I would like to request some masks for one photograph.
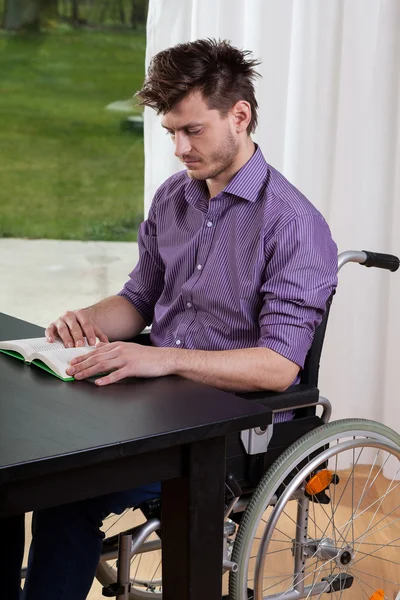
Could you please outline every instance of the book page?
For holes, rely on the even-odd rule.
[[[36,352],[31,355],[32,360],[39,359],[56,372],[56,373],[63,378],[71,377],[66,372],[72,359],[78,356],[92,352],[96,348],[92,346],[85,346],[87,347],[73,348],[68,348],[62,347],[62,349],[51,352],[40,353],[42,352]]]
[[[59,361],[67,367],[72,359],[78,356],[89,353],[97,348],[93,346],[85,346],[87,347],[73,348],[65,348],[64,346],[62,350],[52,352],[50,357],[52,360],[55,359]]]
[[[27,362],[30,362],[33,353],[63,351],[69,350],[66,348],[61,340],[57,340],[50,344],[45,337],[40,338],[33,338],[0,342],[0,348],[11,350],[21,351],[22,354]],[[90,347],[85,337],[84,340],[85,345],[84,347],[72,348],[71,350],[81,350],[85,347]],[[99,341],[96,337],[96,343]]]

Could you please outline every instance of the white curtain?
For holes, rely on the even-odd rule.
[[[400,96],[399,89],[400,57],[400,0],[219,0],[149,0],[147,60],[160,50],[180,42],[206,37],[229,39],[236,46],[250,50],[263,61],[259,69],[263,77],[258,85],[259,125],[255,139],[260,145],[268,162],[277,168],[312,201],[328,220],[339,249],[371,250],[400,255]],[[364,417],[381,421],[400,431],[400,275],[350,264],[343,269],[329,324],[322,360],[320,389],[333,403],[333,418]],[[182,167],[173,156],[172,144],[160,127],[158,118],[149,109],[145,119],[146,187],[146,210],[156,188],[166,177]]]

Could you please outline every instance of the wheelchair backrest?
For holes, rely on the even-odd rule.
[[[326,310],[321,322],[315,331],[313,342],[307,355],[304,367],[300,374],[300,383],[308,385],[312,387],[318,387],[318,379],[321,355],[331,306],[335,292],[333,292],[327,302]]]

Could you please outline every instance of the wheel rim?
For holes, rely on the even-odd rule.
[[[331,589],[331,598],[341,598],[346,592],[343,587],[353,576],[351,599],[370,599],[380,587],[384,589],[384,598],[393,599],[400,588],[400,562],[397,554],[400,543],[400,534],[385,539],[386,534],[400,522],[399,501],[392,502],[397,494],[400,483],[395,480],[399,473],[399,449],[395,446],[371,439],[356,440],[354,436],[351,441],[331,446],[320,455],[306,464],[286,487],[274,508],[266,509],[271,513],[259,542],[255,540],[254,549],[247,558],[250,564],[254,561],[254,578],[249,578],[247,584],[255,586],[255,599],[267,598],[273,600],[280,598],[289,600],[296,597],[321,597],[328,585],[340,588],[336,591]],[[331,502],[327,506],[318,501],[310,502],[302,492],[293,504],[297,506],[293,515],[293,509],[288,507],[288,500],[317,468],[329,460],[334,471],[342,475],[339,483],[330,485]],[[374,485],[390,461],[394,477],[388,480],[385,491],[379,499],[373,497]],[[352,465],[348,476],[338,468],[344,453],[350,453]],[[370,467],[363,467],[362,460],[367,448],[375,448],[375,457]],[[287,555],[293,553],[297,563],[296,575],[288,567]],[[301,513],[306,520],[305,527],[299,527],[297,513]],[[302,541],[298,529],[308,536]],[[381,575],[383,562],[386,566],[385,576]],[[339,506],[342,513],[339,520]],[[360,488],[360,476],[363,483]],[[328,577],[329,582],[322,583]]]

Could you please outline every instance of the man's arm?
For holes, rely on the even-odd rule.
[[[77,379],[90,377],[102,372],[113,371],[95,382],[99,385],[106,385],[120,380],[126,377],[157,377],[175,374],[222,389],[230,391],[257,391],[261,390],[284,391],[295,379],[299,371],[299,366],[268,348],[255,348],[220,351],[189,350],[172,348],[142,346],[134,343],[116,342],[111,344],[100,345],[94,352],[75,359],[71,362],[72,367],[66,371]]]
[[[173,373],[211,386],[230,391],[251,391],[270,390],[279,392],[285,390],[293,383],[299,372],[299,366],[275,352],[266,348],[250,348],[244,349],[221,351],[205,351],[172,349],[175,355],[172,365]]]
[[[87,338],[90,345],[94,345],[96,336],[101,342],[131,339],[143,330],[146,324],[143,318],[131,303],[122,296],[111,296],[89,307],[75,311],[68,311],[46,329],[46,335],[49,341],[54,341],[55,337],[59,336],[66,347],[79,346],[84,345],[83,337]]]

